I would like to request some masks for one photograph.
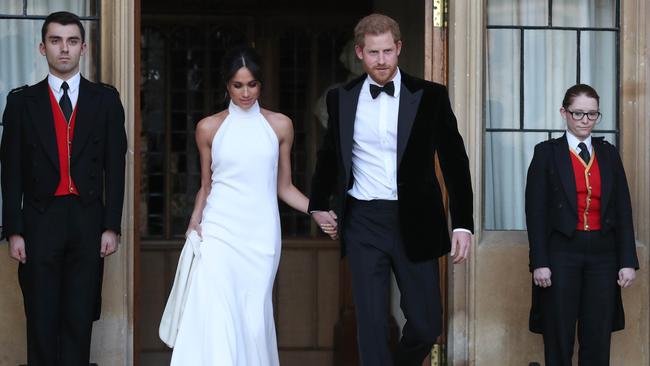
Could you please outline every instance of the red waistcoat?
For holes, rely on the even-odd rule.
[[[69,124],[67,123],[54,94],[50,88],[49,90],[51,105],[53,113],[59,163],[60,180],[55,192],[55,196],[75,195],[79,195],[78,191],[72,179],[70,172],[70,163],[74,130],[77,109],[75,105]]]
[[[600,218],[601,204],[601,179],[599,167],[595,152],[587,166],[578,155],[573,151],[570,152],[576,185],[578,222],[575,230],[585,231],[600,230],[601,226]]]

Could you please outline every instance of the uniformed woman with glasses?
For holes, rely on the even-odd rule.
[[[639,267],[636,251],[629,190],[623,166],[617,149],[603,138],[592,136],[591,132],[602,117],[599,108],[599,95],[590,85],[579,84],[567,89],[559,114],[566,122],[566,133],[560,138],[548,140],[537,145],[528,171],[526,189],[526,217],[530,254],[530,269],[533,274],[533,297],[530,319],[530,331],[543,334],[546,366],[571,366],[576,330],[579,344],[579,364],[592,366],[609,365],[611,332],[624,329],[624,316],[620,289],[630,286],[635,278],[635,270]]]

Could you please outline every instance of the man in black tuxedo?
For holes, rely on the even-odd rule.
[[[355,28],[355,50],[367,74],[329,92],[327,98],[329,124],[324,143],[319,153],[313,178],[309,210],[315,220],[327,234],[337,221],[329,212],[329,196],[334,192],[340,223],[338,227],[343,253],[349,260],[358,328],[358,337],[362,366],[420,365],[441,332],[442,322],[437,258],[451,251],[455,264],[464,261],[468,255],[473,227],[471,181],[467,157],[445,87],[410,76],[397,67],[401,46],[399,26],[393,19],[378,13],[363,18]],[[392,269],[401,293],[401,307],[407,320],[398,348],[392,357],[389,350],[388,309],[389,277]],[[436,178],[434,157],[437,152],[449,195],[453,236],[451,242],[440,187]]]
[[[48,59],[49,75],[38,84],[13,90],[9,93],[3,117],[4,127],[0,151],[3,210],[3,236],[9,240],[9,255],[19,262],[19,281],[23,293],[27,324],[28,362],[29,366],[48,365],[76,366],[89,364],[90,342],[93,321],[99,314],[103,258],[117,250],[124,191],[126,139],[123,108],[117,91],[109,85],[93,83],[80,76],[79,59],[86,52],[85,31],[78,17],[68,12],[58,12],[47,16],[42,28],[42,42],[39,46],[40,53]]]

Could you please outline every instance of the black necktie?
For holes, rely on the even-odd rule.
[[[63,96],[60,98],[59,103],[60,107],[68,123],[70,122],[70,118],[72,114],[72,104],[68,94],[69,85],[64,81],[61,86],[61,88],[63,91]]]
[[[370,84],[370,92],[373,99],[377,98],[377,97],[382,91],[391,96],[394,96],[394,85],[393,81],[390,81],[383,86],[379,86],[374,84]]]
[[[590,159],[590,154],[585,143],[584,142],[580,142],[578,145],[578,147],[580,150],[579,155],[583,161],[587,164],[589,163]]]

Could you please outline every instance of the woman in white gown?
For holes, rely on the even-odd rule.
[[[259,59],[251,48],[240,48],[232,51],[224,57],[223,75],[230,100],[228,109],[202,119],[196,127],[196,140],[201,160],[201,187],[198,192],[188,231],[196,230],[201,238],[200,255],[197,260],[172,355],[171,366],[274,366],[279,364],[272,304],[272,288],[280,257],[281,237],[277,197],[299,211],[307,213],[308,200],[291,182],[290,154],[293,138],[292,122],[287,116],[260,108],[258,102],[262,84]],[[335,236],[335,227],[325,227],[326,233]]]

